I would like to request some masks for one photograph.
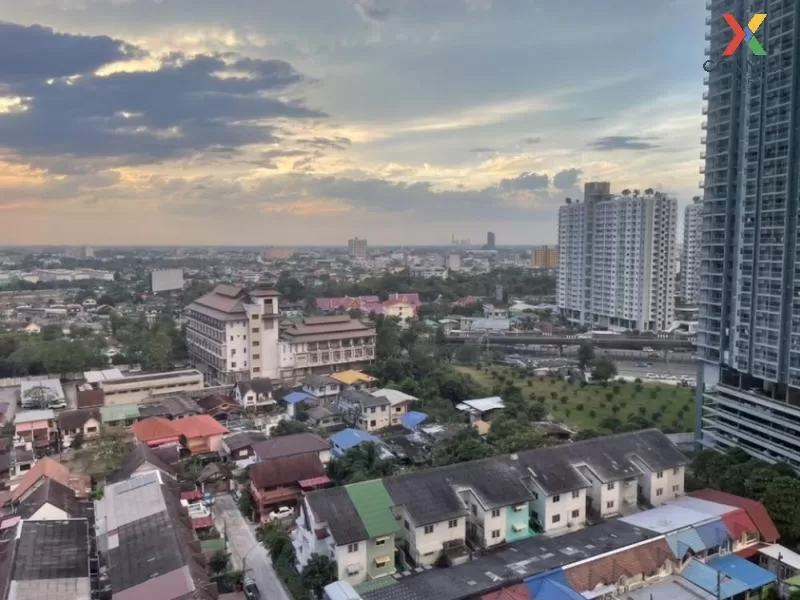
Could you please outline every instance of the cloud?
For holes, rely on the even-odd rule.
[[[476,147],[469,150],[472,153],[493,153],[497,151],[495,148],[485,147]]]
[[[0,147],[26,157],[65,155],[80,157],[118,158],[122,163],[145,163],[206,151],[225,151],[230,154],[246,145],[278,142],[277,119],[300,119],[325,117],[324,113],[306,107],[300,100],[289,95],[293,87],[306,81],[289,63],[279,60],[256,59],[230,53],[189,57],[181,53],[173,53],[163,59],[158,69],[153,71],[118,72],[103,77],[88,71],[137,52],[128,45],[108,38],[59,34],[47,29],[5,25],[6,32],[22,47],[26,58],[17,66],[14,61],[0,60],[0,94],[22,98],[21,109],[0,113]],[[59,70],[49,65],[54,48],[58,49],[66,66]],[[64,77],[82,70],[80,77]]]
[[[603,120],[603,117],[597,116],[590,116],[592,117],[588,117],[581,119],[581,121],[586,122],[597,122]]]
[[[301,139],[297,140],[297,143],[307,146],[322,149],[329,149],[342,150],[350,146],[352,142],[349,138],[342,136],[337,136],[332,138],[316,137],[309,139]]]
[[[547,174],[539,174],[531,172],[524,172],[514,178],[503,179],[500,184],[501,188],[508,191],[523,190],[532,190],[545,189],[548,187],[550,178]]]
[[[543,141],[541,137],[527,137],[522,140],[524,144],[530,144],[528,145],[538,144],[542,142]]]
[[[352,0],[352,6],[361,19],[368,23],[375,24],[383,23],[391,17],[391,12],[388,8],[376,6],[372,0]]]
[[[553,178],[553,184],[556,189],[563,190],[570,188],[576,185],[582,174],[582,170],[577,168],[571,168],[558,172]]]
[[[32,80],[37,81],[88,73],[92,72],[105,64],[137,58],[144,56],[144,51],[128,43],[106,36],[90,36],[56,33],[50,28],[35,25],[27,27],[0,21],[0,83],[13,84]]]
[[[592,141],[589,145],[592,149],[609,151],[620,150],[645,150],[658,148],[659,146],[648,141],[656,138],[649,136],[645,137],[637,136],[605,136]]]

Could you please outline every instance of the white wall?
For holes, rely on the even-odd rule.
[[[475,493],[470,489],[462,489],[459,494],[467,506],[469,522],[477,528],[480,543],[485,547],[489,547],[504,543],[507,529],[505,506],[494,509],[484,509],[478,499]],[[499,532],[498,537],[492,537],[492,532]]]
[[[587,498],[585,489],[575,491],[548,497],[540,487],[534,482],[533,487],[536,495],[531,504],[531,511],[537,513],[537,520],[545,532],[557,531],[569,527],[577,528],[585,525],[586,513],[586,504]]]
[[[367,577],[367,540],[363,540],[357,543],[357,548],[354,552],[350,552],[350,545],[335,546],[335,558],[339,572],[338,577],[339,580],[346,581],[352,585],[356,585],[365,581]],[[357,567],[358,573],[354,575],[348,575],[348,568],[352,566]]]
[[[401,525],[402,531],[401,536],[408,541],[412,559],[419,565],[433,565],[441,555],[443,544],[448,541],[457,540],[464,541],[466,537],[466,520],[463,516],[452,520],[456,522],[455,527],[450,527],[450,520],[432,524],[433,531],[425,534],[425,526],[417,526],[405,510],[401,508]]]
[[[29,520],[40,520],[44,521],[57,520],[65,520],[71,517],[63,510],[48,503],[45,503],[33,514],[29,518]]]
[[[677,468],[644,475],[639,479],[643,494],[650,504],[654,506],[663,504],[684,494],[685,467],[677,467]]]
[[[249,346],[247,321],[232,321],[226,323],[225,342],[222,349],[225,353],[226,371],[236,371],[247,369],[250,362],[248,351]]]

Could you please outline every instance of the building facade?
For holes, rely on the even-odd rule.
[[[674,318],[674,304],[676,256],[677,201],[658,192],[617,196],[611,195],[609,182],[590,182],[585,185],[585,200],[559,207],[559,264],[557,294],[557,304],[563,316],[577,324],[620,330],[663,331],[671,328]]]
[[[681,289],[680,294],[685,303],[693,304],[697,303],[697,295],[700,263],[702,214],[702,199],[696,196],[691,203],[684,208],[684,224],[680,274]]]
[[[762,57],[743,50],[721,60],[706,77],[707,121],[703,123],[705,148],[704,187],[698,303],[699,313],[697,342],[699,358],[697,438],[705,447],[740,447],[754,456],[771,462],[785,461],[800,471],[800,251],[798,222],[798,111],[800,104],[795,85],[800,65],[797,30],[800,7],[796,2],[770,2],[768,18],[758,30],[758,39],[767,52]],[[742,0],[709,3],[706,38],[711,56],[719,56],[730,40],[730,30],[722,14],[728,13],[745,22],[766,6]]]
[[[534,268],[551,270],[558,268],[559,260],[559,251],[557,246],[537,246],[532,249],[531,256],[531,264]]]
[[[357,260],[367,260],[367,240],[356,237],[348,240],[348,254],[353,258]]]

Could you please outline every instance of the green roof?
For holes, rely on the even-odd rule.
[[[204,553],[211,553],[222,550],[222,551],[226,550],[226,545],[224,540],[220,538],[212,538],[214,539],[201,540],[200,543],[201,548]]]
[[[397,584],[398,582],[392,577],[381,577],[381,578],[370,580],[356,586],[354,586],[355,591],[360,595],[364,595],[370,592],[386,588]]]
[[[381,480],[374,480],[345,486],[348,494],[367,532],[371,538],[395,533],[398,528],[396,518],[392,510],[394,504]]]
[[[120,405],[114,405],[104,406],[100,408],[101,419],[102,423],[110,423],[128,420],[129,419],[137,419],[140,417],[139,406],[135,404],[122,404]]]

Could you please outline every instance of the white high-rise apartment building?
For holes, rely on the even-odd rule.
[[[676,259],[677,201],[657,192],[653,193],[617,196],[611,194],[609,182],[590,182],[585,185],[585,199],[562,206],[559,211],[559,257],[557,303],[562,315],[577,324],[621,330],[658,331],[668,330],[673,325]]]
[[[356,237],[348,240],[348,252],[350,256],[358,260],[367,260],[367,240]]]
[[[681,264],[681,273],[680,280],[681,284],[680,295],[687,304],[695,304],[697,300],[697,295],[699,280],[700,256],[700,247],[702,220],[702,201],[699,197],[695,197],[692,203],[686,206],[684,210],[684,225]]]

